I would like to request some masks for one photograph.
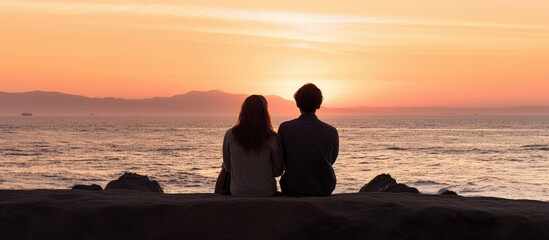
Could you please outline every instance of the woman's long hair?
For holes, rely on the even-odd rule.
[[[260,95],[251,95],[245,99],[242,105],[238,120],[232,131],[235,139],[239,143],[248,151],[255,151],[260,149],[268,140],[274,132],[272,126],[266,99]]]

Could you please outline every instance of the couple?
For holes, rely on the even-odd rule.
[[[281,176],[280,185],[283,194],[291,196],[330,196],[336,185],[336,177],[332,167],[338,155],[339,145],[338,133],[335,128],[319,120],[315,114],[316,110],[320,108],[323,99],[321,91],[313,84],[309,83],[304,85],[293,95],[301,114],[299,118],[282,123],[279,128],[278,134],[274,132],[272,127],[266,99],[262,96],[256,95],[249,96],[244,102],[236,125],[226,132],[223,143],[223,168],[216,186],[216,192],[227,193],[229,188],[232,196],[272,196],[277,194],[277,189],[275,177]]]

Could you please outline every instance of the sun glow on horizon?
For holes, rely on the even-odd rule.
[[[298,89],[305,84],[312,83],[322,90],[325,105],[331,106],[336,105],[337,107],[338,100],[345,96],[345,90],[349,90],[346,87],[339,84],[334,80],[318,80],[314,81],[300,80],[279,80],[273,81],[269,84],[269,94],[265,95],[276,95],[288,100],[293,100],[293,96]]]

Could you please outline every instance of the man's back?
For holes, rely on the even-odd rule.
[[[335,188],[336,184],[336,177],[332,167],[337,157],[339,149],[339,142],[337,130],[333,127],[319,120],[314,114],[304,113],[297,119],[285,122],[281,124],[278,131],[281,137],[285,154],[284,161],[286,170],[280,181],[281,188],[283,193],[292,196],[327,196],[331,194]]]

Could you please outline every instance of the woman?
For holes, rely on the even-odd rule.
[[[252,95],[247,98],[242,105],[238,120],[235,126],[228,130],[225,135],[223,143],[223,168],[230,173],[230,191],[233,196],[272,196],[276,194],[277,190],[275,177],[280,176],[284,170],[282,149],[279,137],[273,130],[267,107],[267,101],[262,95]]]

